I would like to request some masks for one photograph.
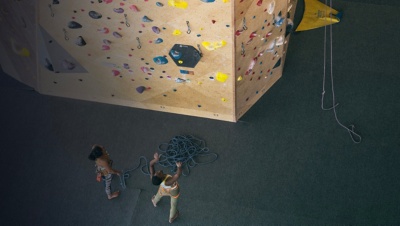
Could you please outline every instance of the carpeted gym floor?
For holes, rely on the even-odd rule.
[[[116,200],[107,200],[101,183],[96,182],[93,163],[87,159],[92,144],[102,144],[110,152],[116,169],[127,169],[138,166],[140,155],[150,159],[159,146],[178,135],[192,135],[205,141],[210,151],[218,154],[218,159],[213,163],[195,166],[188,175],[180,178],[181,194],[178,206],[181,215],[173,224],[180,225],[400,225],[400,119],[397,115],[400,111],[399,43],[400,31],[397,27],[397,16],[400,9],[400,3],[392,0],[334,1],[333,8],[343,12],[341,23],[333,25],[333,60],[334,92],[338,105],[335,119],[334,110],[321,110],[321,95],[323,87],[324,28],[292,34],[282,77],[237,123],[226,122],[42,95],[4,74],[0,74],[0,128],[1,132],[0,163],[2,173],[0,225],[38,226],[59,225],[109,226],[168,225],[169,199],[165,197],[155,209],[150,200],[157,189],[140,170],[134,170],[126,181],[126,188]],[[327,73],[325,107],[332,106],[331,73]],[[338,122],[347,127],[353,124],[362,141],[356,144],[348,132]],[[304,1],[298,1],[295,26],[299,23],[304,9]],[[120,190],[119,178],[115,177],[112,188]]]

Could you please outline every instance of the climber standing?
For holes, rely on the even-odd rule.
[[[176,174],[172,176],[167,174],[164,174],[162,170],[155,171],[154,164],[158,162],[160,157],[158,153],[154,153],[154,159],[150,161],[150,178],[153,184],[159,187],[157,194],[152,197],[152,202],[155,208],[163,196],[170,196],[171,199],[171,203],[169,219],[169,223],[171,223],[179,216],[179,212],[177,209],[178,198],[180,194],[180,190],[178,182],[179,177],[182,173],[182,162],[176,162],[177,169]]]
[[[109,200],[118,197],[120,192],[119,191],[111,192],[111,183],[113,175],[114,174],[120,175],[121,172],[112,168],[112,161],[108,153],[103,146],[97,145],[93,145],[92,150],[89,156],[88,157],[90,160],[95,161],[96,172],[97,174],[97,179],[99,182],[101,177],[102,179],[105,187],[105,191]]]

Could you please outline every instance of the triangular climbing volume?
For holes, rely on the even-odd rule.
[[[73,57],[57,42],[57,40],[50,35],[48,33],[41,25],[40,30],[42,41],[42,45],[44,42],[44,49],[41,55],[39,50],[39,55],[46,58],[51,58],[46,60],[47,63],[51,63],[53,68],[55,72],[62,73],[87,73],[88,71]],[[44,59],[40,59],[40,63],[44,61]]]

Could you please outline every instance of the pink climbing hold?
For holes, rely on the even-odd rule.
[[[260,6],[262,5],[263,0],[258,0],[257,5]]]
[[[120,71],[116,70],[112,70],[113,75],[116,76],[120,75]]]
[[[135,12],[139,12],[139,10],[137,6],[135,5],[131,5],[129,8]]]
[[[145,73],[149,72],[151,70],[149,68],[145,67],[141,67],[140,69]]]
[[[108,4],[112,2],[114,0],[104,0],[105,3]]]
[[[243,33],[243,30],[237,30],[235,33],[236,36],[238,36]]]
[[[102,50],[110,50],[110,46],[106,45],[102,45]]]
[[[98,29],[98,31],[104,34],[105,34],[109,33],[109,29],[105,27],[101,29]]]

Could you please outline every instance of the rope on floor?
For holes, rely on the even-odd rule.
[[[147,160],[146,157],[140,155],[139,162],[138,166],[135,167],[127,170],[124,170],[119,177],[120,179],[120,184],[122,188],[122,189],[126,189],[126,185],[125,180],[130,178],[130,176],[129,172],[133,171],[137,169],[141,166],[142,162],[142,159],[145,163],[145,165],[144,165],[140,168],[142,173],[145,175],[150,175],[149,169],[148,165],[149,165]]]
[[[212,153],[206,146],[205,141],[199,139],[193,136],[189,135],[184,136],[180,135],[181,136],[176,136],[170,140],[170,142],[159,145],[159,151],[160,157],[159,164],[164,167],[170,167],[172,173],[176,172],[176,162],[182,162],[182,166],[186,168],[187,173],[183,172],[184,177],[190,175],[190,169],[198,165],[202,165],[211,163],[217,160],[218,156],[216,153]],[[205,159],[209,159],[207,161],[200,162],[200,158]],[[212,156],[211,158],[208,156]]]
[[[182,162],[182,167],[186,168],[187,173],[183,172],[184,177],[190,175],[190,169],[198,165],[202,165],[211,163],[217,160],[218,156],[216,153],[211,153],[209,149],[206,146],[205,141],[199,139],[189,135],[184,136],[180,135],[175,137],[171,139],[169,143],[163,143],[159,145],[159,152],[160,158],[158,164],[164,167],[171,168],[171,172],[175,173],[177,168],[176,166],[176,162]],[[140,156],[139,163],[136,167],[123,171],[120,176],[120,185],[124,190],[126,186],[125,180],[129,178],[130,176],[129,172],[133,171],[140,168],[144,175],[150,175],[149,166],[149,162],[144,156]],[[208,159],[208,161],[200,161],[200,157],[202,159]],[[145,164],[141,165],[143,161]]]

